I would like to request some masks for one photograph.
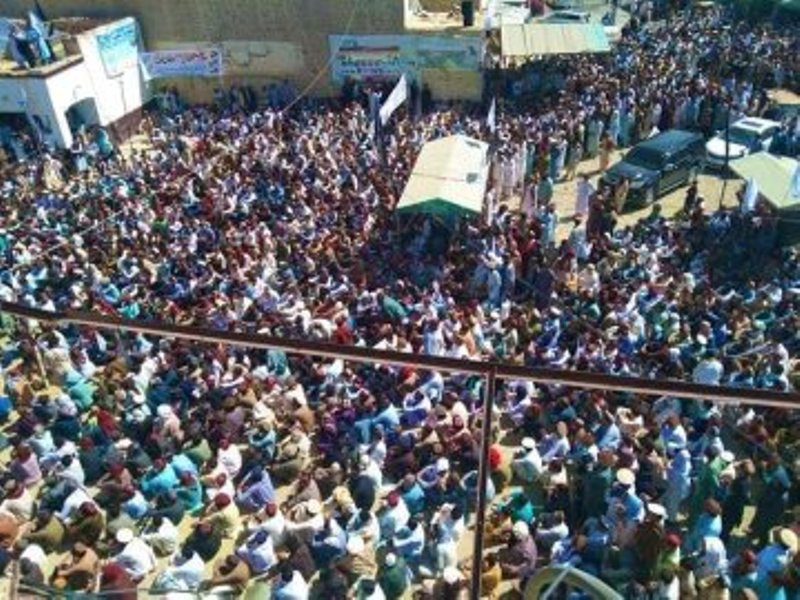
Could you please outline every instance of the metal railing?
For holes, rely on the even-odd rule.
[[[657,380],[537,367],[529,367],[491,361],[474,361],[342,345],[324,342],[284,338],[268,335],[226,331],[141,320],[131,320],[82,311],[51,312],[0,301],[0,311],[19,318],[44,322],[54,326],[73,325],[209,343],[219,343],[242,347],[278,350],[290,353],[368,363],[414,367],[422,369],[484,377],[482,432],[477,491],[476,523],[471,572],[471,599],[478,600],[481,594],[481,566],[484,547],[484,530],[487,499],[488,458],[491,441],[491,424],[497,378],[580,388],[708,401],[731,405],[746,405],[790,409],[800,408],[800,393],[713,386],[673,380]]]

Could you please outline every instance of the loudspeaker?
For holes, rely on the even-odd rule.
[[[474,25],[474,2],[471,0],[465,0],[461,2],[461,8],[463,19],[463,27],[470,27]]]

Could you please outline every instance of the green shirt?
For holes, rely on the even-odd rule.
[[[388,296],[384,296],[383,303],[383,309],[393,321],[399,322],[404,320],[407,316],[407,312],[397,300]]]
[[[185,453],[194,464],[200,467],[212,458],[212,452],[207,440],[204,438],[198,443],[185,450]]]
[[[30,543],[40,545],[45,552],[52,552],[60,548],[65,534],[65,529],[61,522],[53,515],[45,525],[45,526],[30,533],[26,538]]]
[[[379,575],[378,582],[387,600],[395,600],[401,597],[408,586],[408,582],[407,567],[405,562],[402,558],[398,557],[396,563],[391,567],[385,567]]]

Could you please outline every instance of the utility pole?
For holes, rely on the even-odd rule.
[[[492,429],[491,425],[496,383],[496,373],[493,368],[488,374],[485,380],[481,445],[479,462],[475,533],[473,549],[470,594],[470,600],[480,600],[481,594],[481,583],[484,543],[484,534],[487,505],[487,496],[486,491],[489,474],[489,450],[492,443],[491,435]]]
[[[725,128],[725,157],[723,179],[723,184],[719,200],[719,205],[718,210],[722,210],[726,190],[729,176],[730,146],[730,126],[732,105],[732,101],[729,99],[727,104]]]

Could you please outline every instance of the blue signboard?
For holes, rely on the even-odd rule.
[[[108,77],[114,77],[119,75],[127,69],[136,68],[138,59],[138,36],[135,22],[131,19],[122,22],[110,29],[96,36],[100,56]]]

